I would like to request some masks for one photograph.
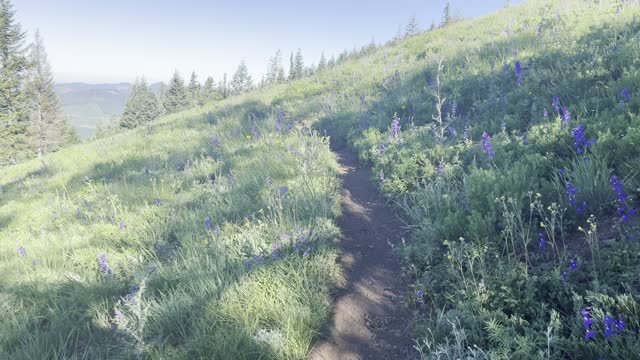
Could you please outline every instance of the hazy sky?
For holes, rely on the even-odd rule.
[[[31,35],[38,27],[44,39],[57,81],[109,82],[130,81],[143,74],[151,81],[167,80],[175,68],[187,78],[193,69],[199,74],[201,81],[208,74],[218,80],[224,72],[233,73],[241,59],[245,59],[252,74],[257,77],[263,74],[269,57],[279,48],[285,55],[285,65],[288,70],[289,53],[301,47],[306,64],[317,63],[322,51],[329,55],[369,43],[373,37],[378,43],[390,40],[414,13],[423,28],[440,19],[444,0],[334,0],[312,1],[286,0],[240,0],[230,1],[210,0],[13,0],[18,20]],[[503,6],[505,0],[452,0],[454,14],[466,17],[475,17],[493,12]]]

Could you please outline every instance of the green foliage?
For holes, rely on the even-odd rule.
[[[244,93],[250,90],[253,86],[253,81],[250,75],[247,67],[245,61],[241,61],[235,73],[234,72],[230,85],[232,95],[239,95]]]
[[[160,114],[160,107],[156,96],[153,91],[149,88],[144,78],[143,78],[136,81],[132,87],[131,93],[127,102],[121,119],[119,125],[123,128],[132,129],[155,120]]]
[[[176,70],[170,82],[166,93],[164,97],[163,106],[166,114],[173,114],[179,112],[188,108],[190,103],[189,101],[188,92],[184,85],[184,81],[177,70]]]

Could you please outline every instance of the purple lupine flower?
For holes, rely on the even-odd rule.
[[[593,339],[596,337],[597,333],[589,329],[587,329],[585,335],[585,339],[588,340]]]
[[[100,270],[103,274],[108,276],[112,276],[113,274],[112,270],[109,267],[107,263],[106,254],[103,253],[98,256],[98,262]]]
[[[593,320],[590,313],[590,308],[585,308],[581,310],[581,314],[583,318],[583,327],[584,325],[586,331],[585,335],[585,339],[588,340],[592,339],[596,337],[596,333],[590,328],[593,324]]]
[[[204,226],[206,230],[210,230],[213,227],[211,218],[209,218],[205,220],[204,225]]]
[[[545,234],[541,232],[539,232],[539,241],[538,245],[541,250],[544,250],[546,247],[547,243]]]
[[[217,225],[213,231],[215,235],[220,235],[221,233],[221,228]]]
[[[303,253],[303,257],[309,257],[310,255],[310,251],[312,250],[308,249]]]
[[[546,119],[548,119],[548,115],[549,116],[548,112],[546,108],[544,108],[543,117]]]
[[[587,210],[588,206],[587,202],[583,201],[581,205],[575,209],[578,214],[582,214]]]
[[[392,121],[391,130],[390,134],[392,139],[399,140],[401,135],[400,133],[401,129],[400,119],[398,118],[396,114],[395,113]]]
[[[561,275],[562,279],[562,282],[566,282],[568,279],[568,274],[567,272],[563,272]]]
[[[625,322],[624,318],[620,318],[616,324],[616,329],[619,333],[620,332],[624,331],[626,323]]]
[[[289,192],[289,190],[288,186],[282,186],[278,187],[278,196],[282,199],[286,198]]]
[[[251,270],[253,266],[252,260],[248,258],[244,260],[244,264],[247,269],[247,270]]]
[[[574,146],[578,154],[582,154],[592,145],[596,143],[596,139],[587,140],[585,131],[587,131],[583,125],[580,125],[573,130]]]
[[[137,294],[139,290],[139,288],[137,285],[133,285],[135,286],[132,286],[129,292],[125,297],[126,300],[130,300],[134,298]]]
[[[607,339],[614,335],[616,335],[616,330],[614,326],[618,325],[617,324],[617,321],[610,316],[609,315],[605,315],[603,319],[604,324],[606,328],[604,332],[604,335]]]
[[[631,95],[628,89],[625,87],[626,88],[622,88],[621,92],[621,96],[623,100],[628,102],[629,101],[631,100]]]
[[[258,265],[263,264],[264,262],[264,258],[262,256],[256,255],[253,258],[255,264]]]
[[[416,302],[420,304],[424,303],[423,302],[423,300],[424,292],[422,290],[417,290],[416,293]]]
[[[628,222],[631,216],[636,215],[636,210],[632,208],[628,207],[627,202],[628,196],[624,189],[624,185],[620,182],[620,178],[615,175],[610,178],[610,183],[612,186],[613,191],[617,198],[616,200],[618,204],[617,209],[617,214],[621,217],[623,222]]]
[[[522,84],[522,67],[520,61],[516,61],[515,64],[516,78],[517,82],[517,86],[521,86]]]
[[[560,101],[559,97],[555,96],[553,99],[552,105],[556,113],[558,113],[560,112],[560,108],[559,101]]]
[[[444,171],[444,167],[443,163],[439,163],[439,165],[437,167],[437,175],[440,179],[443,175]]]
[[[575,271],[578,267],[578,263],[577,259],[571,259],[570,263],[570,267],[571,271]]]
[[[386,148],[385,144],[383,143],[381,143],[379,147],[379,153],[382,157],[384,155]]]
[[[495,155],[493,151],[493,149],[490,136],[487,132],[483,132],[482,141],[482,145],[485,152],[487,156],[491,159],[493,159]]]
[[[158,196],[155,200],[156,205],[158,206],[162,205],[162,202],[160,198]]]
[[[562,127],[564,128],[568,127],[571,117],[571,115],[567,107],[563,107],[562,110]]]
[[[576,206],[577,203],[576,196],[579,190],[572,184],[568,182],[567,181],[566,188],[566,193],[569,197],[569,202],[571,206]]]
[[[17,251],[20,257],[27,257],[27,253],[25,248],[22,246],[18,246],[17,249]]]
[[[527,134],[523,134],[521,138],[522,141],[524,146],[528,146],[529,145],[528,138]]]

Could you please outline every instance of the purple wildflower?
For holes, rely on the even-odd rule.
[[[553,98],[553,100],[552,105],[556,113],[559,113],[560,111],[559,101],[561,100],[557,96]]]
[[[617,326],[617,321],[610,316],[609,315],[605,315],[603,321],[606,328],[604,332],[604,335],[607,339],[614,335],[616,335],[616,330],[615,326]]]
[[[568,182],[567,181],[566,188],[566,193],[569,197],[569,201],[570,205],[575,206],[576,206],[577,200],[576,201],[576,196],[579,190],[572,184]]]
[[[219,235],[221,234],[221,230],[219,226],[216,226],[214,230],[213,231],[215,235]]]
[[[624,331],[626,323],[625,322],[624,318],[620,318],[616,324],[616,329],[619,333],[620,332]]]
[[[424,292],[422,290],[417,290],[416,293],[416,302],[420,304],[424,303],[423,302],[423,300]]]
[[[622,217],[623,222],[629,221],[630,217],[636,214],[636,210],[628,207],[627,202],[628,196],[624,189],[624,185],[620,182],[620,178],[615,175],[610,178],[610,183],[612,186],[613,191],[617,198],[616,200],[618,204],[617,209],[618,215]]]
[[[120,230],[124,230],[126,227],[126,223],[123,222],[121,221],[117,223],[117,225],[119,229]]]
[[[392,122],[390,134],[391,138],[394,139],[398,140],[400,139],[400,135],[401,127],[400,120],[397,116],[395,113]]]
[[[564,128],[568,127],[571,118],[571,114],[569,111],[567,107],[563,107],[562,110],[562,127]]]
[[[587,329],[585,335],[585,339],[587,340],[594,339],[596,337],[596,333],[593,331],[589,329]]]
[[[162,202],[160,198],[158,196],[155,200],[156,205],[158,206],[162,205]]]
[[[116,323],[123,323],[125,320],[125,316],[119,309],[115,309],[114,314],[115,312],[115,319]]]
[[[522,67],[520,61],[516,61],[515,64],[516,78],[517,82],[517,86],[521,86],[522,84]]]
[[[382,157],[384,155],[386,148],[385,144],[383,142],[382,144],[380,144],[379,149],[379,153]]]
[[[312,250],[308,249],[303,253],[303,257],[309,257],[310,255],[310,251]]]
[[[98,256],[98,262],[100,270],[103,274],[108,276],[112,276],[113,274],[112,270],[109,267],[107,263],[106,254],[103,253]]]
[[[547,110],[545,107],[544,110],[543,115],[545,119],[549,119],[548,118],[549,115]]]
[[[438,167],[437,165],[437,175],[440,179],[443,175],[444,171],[444,165],[442,163],[439,163]]]
[[[279,187],[278,188],[278,194],[281,199],[282,199],[286,198],[289,192],[289,188],[286,186],[281,186]]]
[[[528,146],[529,145],[528,138],[527,134],[523,134],[521,138],[524,146]]]
[[[567,272],[563,272],[561,275],[562,279],[562,282],[566,282],[568,279],[568,274]]]
[[[27,253],[25,248],[22,246],[18,246],[17,249],[17,251],[20,257],[27,257]]]
[[[596,139],[587,140],[586,137],[585,128],[583,125],[579,125],[578,127],[573,130],[574,146],[578,154],[582,154],[592,145],[596,143]]]
[[[134,298],[137,294],[139,290],[139,287],[135,285],[131,287],[130,291],[125,297],[126,300],[130,300]]]
[[[205,220],[204,225],[204,226],[206,230],[210,230],[213,227],[211,218],[209,218]]]
[[[493,151],[493,149],[490,136],[487,132],[483,132],[482,141],[482,145],[485,152],[487,156],[491,159],[493,159],[495,155]]]
[[[265,184],[267,187],[271,187],[273,185],[273,181],[272,180],[268,175],[265,179]]]
[[[576,270],[578,266],[578,262],[577,259],[571,259],[570,263],[570,267],[571,271],[575,271]]]
[[[631,100],[631,95],[628,89],[626,88],[622,88],[621,92],[621,96],[625,102],[626,100],[627,102]]]
[[[540,232],[539,235],[539,241],[538,245],[541,250],[545,250],[547,244],[546,237],[544,233]]]

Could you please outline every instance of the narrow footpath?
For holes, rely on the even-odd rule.
[[[345,273],[345,281],[335,296],[333,319],[325,339],[321,339],[312,350],[310,360],[339,360],[416,359],[417,355],[413,347],[414,343],[408,333],[410,314],[408,309],[403,305],[400,297],[407,287],[403,280],[399,257],[394,255],[393,248],[402,247],[404,230],[403,224],[372,183],[371,171],[365,166],[359,164],[355,154],[346,150],[337,150],[336,154],[341,165],[341,176],[343,181],[342,206],[343,215],[338,222],[342,232],[341,243],[343,254],[340,260]]]

